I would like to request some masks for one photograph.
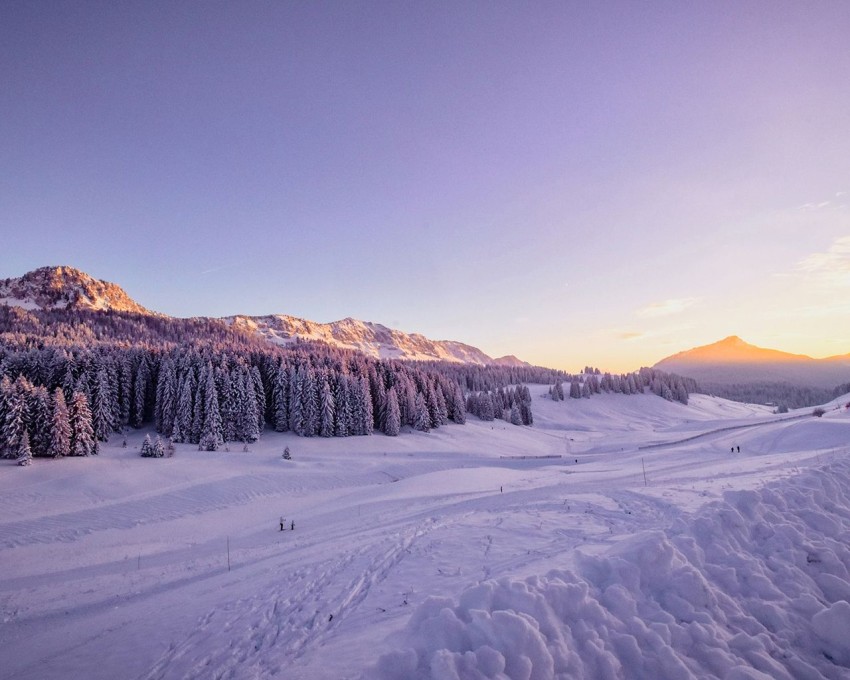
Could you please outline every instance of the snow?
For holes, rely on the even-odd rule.
[[[174,458],[142,459],[138,451],[147,431],[130,432],[126,450],[116,436],[97,457],[0,465],[0,679],[68,678],[454,678],[850,678],[850,414],[837,399],[822,418],[804,417],[811,409],[776,417],[767,409],[696,394],[688,407],[650,396],[598,395],[589,400],[550,401],[534,386],[534,428],[476,421],[395,438],[303,439],[266,431],[258,443],[210,453],[179,444]],[[288,445],[294,460],[280,458]]]

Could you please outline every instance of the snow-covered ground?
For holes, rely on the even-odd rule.
[[[654,397],[610,395],[553,403],[536,391],[534,428],[479,422],[393,438],[305,439],[268,432],[255,444],[207,454],[179,444],[174,458],[142,460],[137,453],[145,431],[129,434],[127,449],[116,436],[95,459],[38,460],[29,468],[0,464],[0,678],[14,680],[157,678],[554,678],[849,678],[850,661],[850,414],[837,399],[823,418],[802,417],[812,409],[776,416],[767,409],[694,394],[688,407]],[[294,460],[280,458],[288,444]]]

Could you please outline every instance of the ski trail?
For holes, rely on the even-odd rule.
[[[326,638],[361,606],[374,586],[382,582],[405,557],[413,544],[432,530],[437,524],[429,518],[411,529],[390,535],[384,534],[372,543],[353,549],[338,557],[298,569],[272,592],[232,603],[221,610],[211,612],[200,619],[193,632],[182,642],[172,645],[140,680],[162,680],[178,677],[188,680],[214,678],[224,680],[247,678],[274,677]],[[225,638],[224,644],[209,644],[209,638]],[[195,657],[199,649],[203,652],[200,657]]]

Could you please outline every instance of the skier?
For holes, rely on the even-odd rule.
[[[734,446],[730,448],[730,452],[733,453],[735,452],[734,447]]]
[[[282,531],[284,530],[284,526],[285,520],[281,515],[280,522],[280,531]]]
[[[291,523],[291,530],[294,531],[294,519]]]
[[[740,453],[740,446],[735,447],[737,448],[737,453]]]

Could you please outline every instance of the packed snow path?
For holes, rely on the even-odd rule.
[[[137,457],[144,432],[134,433],[126,450],[112,442],[98,458],[39,461],[29,469],[0,466],[0,649],[4,649],[0,678],[315,678],[400,677],[391,669],[403,669],[416,677],[524,677],[524,668],[562,669],[566,677],[639,677],[774,677],[774,667],[759,660],[781,648],[807,665],[809,676],[791,668],[789,677],[839,678],[846,648],[829,634],[845,621],[848,558],[829,541],[847,539],[846,468],[850,416],[836,409],[825,416],[718,433],[721,428],[770,420],[769,410],[698,396],[686,407],[648,396],[601,395],[590,400],[549,402],[537,388],[534,429],[477,421],[427,434],[312,441],[268,432],[248,451],[204,453],[180,446],[174,459],[150,460]],[[792,507],[800,513],[790,525],[781,512],[750,517],[739,501],[761,507],[764,484],[813,484],[823,487]],[[683,617],[660,603],[666,592],[690,603],[695,624],[666,638],[649,618]],[[786,569],[772,586],[768,567],[785,556],[802,554],[782,524],[792,526],[806,543],[806,581]],[[584,638],[546,595],[560,588],[579,588],[585,595],[571,601],[588,622]],[[750,523],[787,538],[769,555],[764,542],[743,540]],[[744,518],[736,553],[724,542],[730,507]],[[629,660],[629,635],[641,649],[658,651],[641,665]],[[712,433],[671,447],[640,451],[639,446]],[[441,638],[428,632],[442,616],[454,621]],[[808,605],[787,610],[775,590]],[[704,539],[718,548],[700,557],[695,547]],[[730,625],[741,627],[743,637],[729,636]],[[295,460],[280,459],[287,444]],[[522,645],[504,631],[522,633]]]

